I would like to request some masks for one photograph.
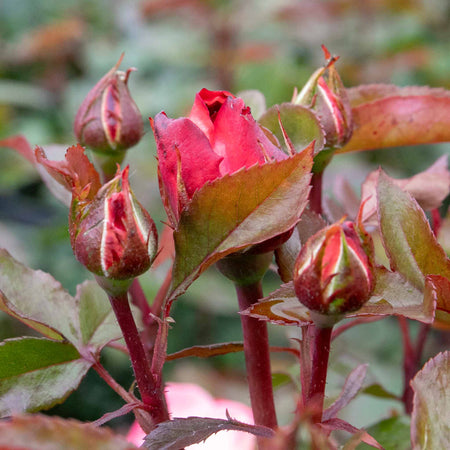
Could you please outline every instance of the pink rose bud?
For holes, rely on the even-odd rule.
[[[301,303],[313,311],[328,315],[338,315],[357,310],[368,300],[374,288],[373,263],[374,252],[371,237],[360,225],[356,225],[352,222],[347,221],[334,224],[321,230],[309,238],[298,255],[294,269],[294,284],[296,294]]]
[[[182,211],[190,202],[195,192],[209,182],[257,164],[261,165],[271,161],[287,159],[287,155],[274,144],[274,138],[269,139],[268,132],[263,130],[251,115],[250,108],[245,105],[243,100],[225,91],[211,91],[203,89],[197,94],[189,116],[177,119],[171,119],[161,112],[151,121],[157,145],[160,188],[165,207],[172,224],[176,229]]]
[[[134,101],[131,96],[127,85],[130,73],[135,69],[129,69],[125,72],[117,70],[121,62],[122,56],[117,64],[100,80],[88,94],[78,110],[74,124],[74,133],[81,144],[95,151],[109,153],[126,150],[139,142],[143,134],[143,124],[141,115]]]
[[[327,60],[327,65],[317,70],[310,78],[299,94],[294,98],[293,102],[310,108],[316,113],[324,129],[326,138],[325,149],[339,148],[346,144],[351,137],[353,126],[351,106],[344,86],[340,77],[335,67],[335,63],[338,58],[331,56],[327,49],[323,46],[324,53]]]
[[[122,171],[118,171],[115,177],[109,182],[101,187],[92,201],[84,201],[81,195],[73,197],[70,217],[71,243],[76,258],[89,270],[95,274],[113,280],[127,280],[138,276],[148,270],[157,253],[157,233],[155,225],[149,214],[136,199],[130,188],[128,178],[129,167]]]

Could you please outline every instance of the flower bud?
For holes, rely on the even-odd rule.
[[[70,221],[72,248],[77,259],[89,270],[99,276],[115,280],[125,280],[134,278],[147,271],[157,253],[157,234],[155,225],[149,214],[136,199],[129,186],[128,175],[129,170],[127,166],[123,171],[118,171],[115,177],[109,182],[100,188],[93,200],[87,204],[74,198],[72,202]]]
[[[374,254],[373,245],[369,234],[359,225],[348,221],[334,224],[321,230],[310,238],[302,248],[297,258],[294,269],[294,281],[295,291],[299,301],[311,310],[327,315],[338,315],[357,310],[368,300],[374,288],[373,261]]]
[[[351,106],[345,89],[341,79],[334,65],[338,58],[331,56],[327,49],[323,47],[325,57],[328,61],[326,66],[319,69],[312,75],[304,87],[298,95],[294,97],[293,103],[302,105],[311,108],[317,115],[324,129],[326,141],[325,146],[325,150],[339,148],[346,144],[351,137],[353,127]]]
[[[81,105],[76,115],[74,125],[74,133],[81,144],[95,151],[109,153],[126,150],[139,142],[143,134],[143,124],[141,115],[129,92],[127,84],[130,73],[134,70],[130,68],[125,72],[117,71],[122,59],[123,55],[118,62],[94,87],[89,93]]]

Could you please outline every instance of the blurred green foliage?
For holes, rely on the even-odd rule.
[[[154,143],[147,118],[164,109],[170,117],[187,112],[196,92],[202,88],[230,90],[235,93],[247,89],[258,89],[265,94],[268,105],[290,100],[295,86],[301,87],[315,68],[323,63],[321,43],[340,56],[337,66],[346,86],[374,83],[417,84],[450,88],[450,27],[450,3],[445,0],[331,0],[319,2],[312,0],[144,0],[65,0],[3,0],[0,4],[0,139],[16,134],[24,134],[32,145],[73,144],[72,122],[78,107],[90,88],[115,64],[121,53],[126,52],[122,67],[135,66],[139,70],[131,76],[130,89],[142,113],[147,133],[140,144],[129,152],[126,160],[131,166],[131,183],[138,197],[159,224],[165,220],[157,185]],[[0,148],[0,243],[22,262],[52,273],[71,293],[89,275],[72,257],[67,230],[67,209],[52,198],[31,166],[10,150]],[[232,286],[212,269],[193,285],[172,311],[175,321],[169,336],[170,352],[189,346],[242,339]],[[399,393],[401,388],[400,346],[394,320],[387,320],[353,330],[337,340],[331,389],[358,363],[372,361],[369,371],[389,388]],[[448,143],[434,146],[420,146],[337,156],[326,174],[326,185],[332,185],[335,174],[351,177],[353,184],[363,180],[368,171],[381,163],[393,176],[407,176],[424,169],[449,149]],[[171,362],[166,367],[168,379],[193,378],[219,395],[242,399],[243,355],[230,355],[205,361]],[[121,406],[121,402],[95,374],[90,374],[65,404],[55,409],[54,413],[90,420]],[[131,382],[131,372],[128,361],[114,350],[107,350],[104,356],[105,364],[127,388]],[[163,278],[163,271],[156,270],[142,277],[144,289],[152,298]],[[11,337],[27,331],[2,315],[0,319],[1,338]],[[289,345],[284,336],[299,337],[298,330],[270,326],[275,345]],[[275,371],[288,374],[294,359],[275,353],[273,359]],[[279,398],[282,421],[286,421],[293,408],[293,400],[284,401]],[[369,419],[375,420],[385,415],[392,404],[384,404]],[[364,402],[350,414],[354,419],[371,405]],[[434,335],[429,345],[431,354],[443,343]],[[278,282],[273,274],[268,274],[266,292]],[[223,385],[224,376],[235,389],[231,392]]]

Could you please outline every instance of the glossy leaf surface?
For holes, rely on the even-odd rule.
[[[352,138],[342,149],[338,150],[339,153],[380,148],[450,141],[450,117],[448,113],[450,106],[450,93],[444,89],[434,89],[426,87],[399,87],[391,85],[363,85],[347,90],[351,102],[354,126]]]
[[[20,338],[4,341],[0,346],[0,413],[2,417],[15,413],[35,411],[49,408],[63,401],[72,391],[76,389],[91,365],[88,361],[82,359],[77,351],[71,344],[53,341],[41,338]]]
[[[310,172],[312,165],[311,148],[284,161],[252,167],[247,170],[242,170],[230,176],[226,176],[206,185],[195,194],[187,209],[183,211],[178,229],[174,234],[176,254],[170,298],[174,298],[183,293],[192,282],[209,266],[223,257],[246,247],[263,242],[291,229],[297,222],[306,205],[309,191]]]

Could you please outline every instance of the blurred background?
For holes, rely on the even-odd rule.
[[[125,52],[122,70],[134,66],[139,70],[131,75],[129,88],[142,113],[146,133],[140,144],[128,152],[132,186],[139,199],[148,209],[160,228],[165,217],[157,187],[155,145],[147,118],[163,110],[172,118],[187,112],[200,88],[225,89],[234,93],[248,89],[258,89],[266,96],[267,106],[290,100],[294,87],[301,87],[315,69],[323,64],[322,43],[340,58],[337,67],[347,87],[373,83],[450,87],[450,3],[446,0],[299,0],[129,0],[1,0],[0,5],[0,139],[22,133],[33,146],[72,145],[75,141],[72,130],[73,117],[86,94]],[[73,294],[77,284],[90,276],[73,258],[68,238],[66,208],[50,195],[32,166],[11,150],[1,148],[0,173],[0,246],[8,249],[20,262],[49,272]],[[193,345],[242,340],[233,287],[212,268],[177,302],[172,314],[176,322],[169,334],[169,353]],[[350,370],[359,363],[370,362],[370,382],[379,381],[398,395],[402,387],[400,335],[395,321],[388,319],[349,331],[335,341],[329,385],[330,400]],[[366,174],[381,164],[391,176],[405,177],[427,168],[441,155],[450,152],[449,143],[375,151],[337,156],[326,172],[325,184],[331,189],[338,173],[350,179],[356,193]],[[244,356],[236,354],[204,360],[184,359],[166,364],[167,380],[197,382],[214,394],[248,402],[244,379]],[[89,375],[67,401],[50,413],[93,421],[104,413],[119,408],[123,402],[94,374]],[[299,376],[293,357],[277,353],[272,356],[281,424],[286,423],[295,406],[294,386],[290,378]],[[344,414],[355,426],[364,426],[403,408],[399,403],[363,396]],[[128,388],[133,378],[127,359],[115,350],[104,350],[104,363],[116,378]],[[141,281],[150,299],[156,292],[168,267],[162,267],[143,276]],[[25,327],[1,314],[0,335],[2,339],[30,333]],[[296,345],[288,338],[299,337],[299,330],[270,326],[273,345]],[[426,354],[434,354],[442,345],[440,334],[432,335]],[[269,273],[265,281],[267,294],[279,282],[276,275]],[[111,424],[122,429],[132,418],[127,416]]]

